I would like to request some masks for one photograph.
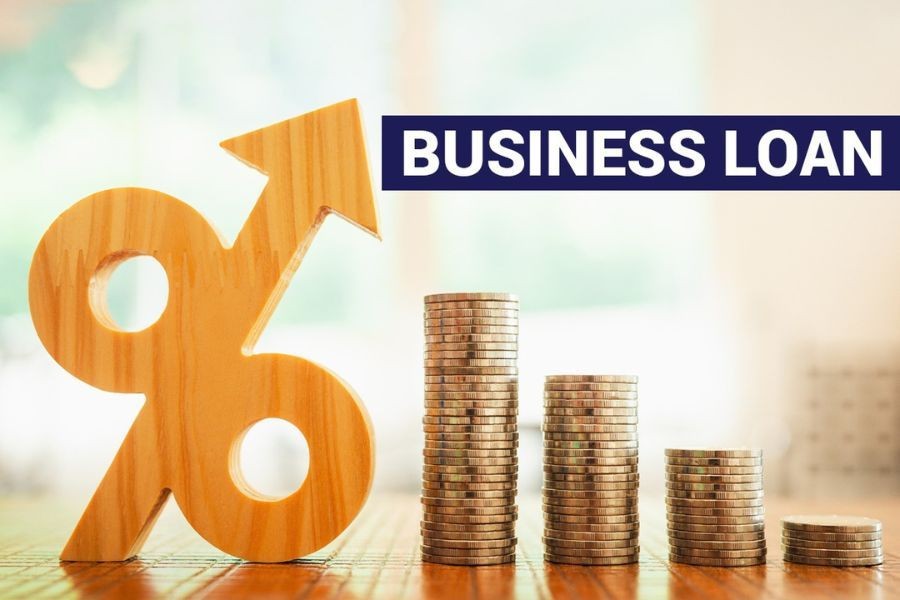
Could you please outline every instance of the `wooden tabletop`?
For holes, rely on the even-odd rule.
[[[423,564],[418,557],[418,497],[376,495],[348,531],[331,546],[303,560],[285,564],[247,564],[220,553],[197,537],[175,510],[167,510],[139,558],[123,563],[59,563],[57,556],[77,516],[77,508],[46,500],[8,499],[0,501],[0,597],[98,597],[305,598],[388,599],[419,598],[455,600],[468,597],[492,599],[533,598],[814,598],[900,598],[900,535],[900,499],[823,502],[768,500],[766,504],[769,557],[765,566],[741,568],[704,568],[668,563],[667,558],[662,500],[644,499],[641,510],[641,557],[639,565],[605,567],[572,567],[542,562],[540,500],[532,497],[520,499],[519,545],[516,565],[472,568]],[[886,562],[881,567],[842,569],[795,565],[781,561],[779,518],[795,512],[859,514],[883,520]]]

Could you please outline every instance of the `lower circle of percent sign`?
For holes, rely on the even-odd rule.
[[[357,103],[351,99],[223,142],[222,147],[268,176],[268,182],[233,245],[228,248],[209,223],[190,206],[161,192],[139,188],[112,189],[87,196],[59,216],[39,243],[30,272],[29,293],[32,318],[42,343],[61,366],[83,381],[106,391],[146,394],[145,403],[61,554],[62,560],[122,561],[138,553],[168,497],[172,494],[189,523],[205,539],[224,552],[252,561],[277,562],[304,556],[323,547],[344,531],[365,504],[373,476],[374,441],[368,414],[354,391],[336,375],[309,360],[278,354],[249,354],[325,216],[333,212],[378,237],[378,225]],[[298,490],[281,499],[262,496],[245,483],[238,462],[241,439],[252,424],[270,416],[295,424],[308,441],[310,461],[307,477]],[[153,257],[165,268],[169,285],[169,302],[156,324],[131,333],[116,327],[106,307],[105,287],[111,273],[121,261],[141,254]]]

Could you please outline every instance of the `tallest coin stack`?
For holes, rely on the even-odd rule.
[[[514,295],[495,293],[457,293],[425,296],[425,435],[423,489],[422,553],[424,561],[460,565],[487,565],[514,561],[516,545],[517,434],[518,382],[517,368],[518,300]]]

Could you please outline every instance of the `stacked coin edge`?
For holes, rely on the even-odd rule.
[[[545,378],[543,431],[544,443],[544,479],[542,489],[542,504],[544,515],[544,559],[550,562],[583,565],[611,565],[637,562],[639,554],[637,403],[637,377],[626,375],[552,375]]]
[[[517,508],[516,502],[518,461],[517,452],[518,373],[517,369],[518,299],[514,295],[495,293],[456,293],[425,296],[425,417],[422,424],[425,434],[423,481],[422,559],[427,562],[473,566],[507,563],[515,560]]]
[[[700,566],[738,567],[764,564],[767,552],[764,525],[762,450],[756,449],[710,449],[665,449],[666,511],[670,561]]]
[[[880,521],[863,517],[831,515],[793,515],[782,518],[782,549],[785,562],[834,567],[866,567],[880,565],[884,560],[882,537],[882,526]]]

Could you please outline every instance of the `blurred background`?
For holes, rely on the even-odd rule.
[[[27,315],[27,271],[39,238],[59,212],[95,190],[130,185],[161,189],[194,205],[232,241],[265,181],[216,146],[225,138],[350,97],[361,99],[375,184],[379,188],[381,114],[900,114],[900,80],[892,76],[900,46],[900,6],[890,2],[758,2],[750,13],[735,3],[654,1],[637,4],[590,0],[556,5],[534,2],[318,2],[275,0],[0,0],[0,494],[56,494],[86,500],[103,475],[144,398],[100,392],[63,372],[40,346]],[[642,490],[662,492],[663,447],[683,445],[761,445],[766,451],[767,492],[801,496],[896,494],[900,489],[900,223],[898,193],[523,193],[379,193],[383,243],[336,218],[327,219],[256,349],[276,351],[308,357],[336,371],[360,393],[372,415],[377,437],[377,489],[417,491],[420,477],[422,394],[422,295],[442,291],[508,291],[520,295],[520,490],[537,491],[541,474],[539,429],[543,375],[551,372],[632,373],[640,375]],[[251,483],[276,491],[302,479],[305,449],[291,429],[274,423],[246,441],[243,463]],[[116,272],[110,291],[111,310],[121,324],[134,327],[151,322],[166,304],[166,276],[151,259],[129,261]]]

